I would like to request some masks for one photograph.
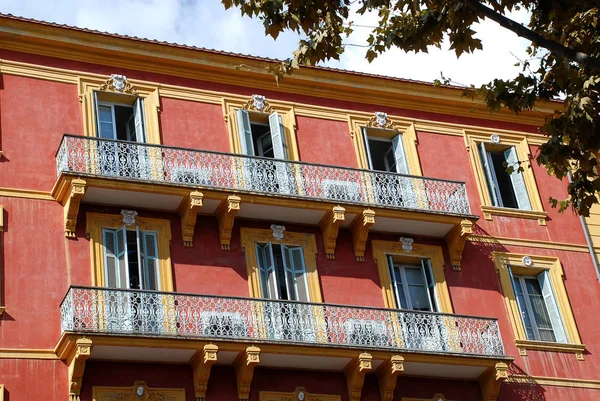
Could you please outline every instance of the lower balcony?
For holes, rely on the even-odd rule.
[[[106,361],[190,364],[194,370],[196,397],[203,399],[212,364],[230,366],[235,368],[240,399],[247,399],[254,367],[344,372],[352,401],[359,401],[364,375],[375,374],[379,382],[382,400],[390,400],[398,375],[478,381],[487,400],[497,391],[506,374],[511,358],[505,356],[497,320],[488,318],[412,311],[231,297],[85,287],[70,287],[60,307],[63,336],[57,347],[57,354],[71,366],[70,383],[80,383],[86,359]]]

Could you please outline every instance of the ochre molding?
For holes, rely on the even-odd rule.
[[[178,212],[180,216],[181,222],[183,242],[184,247],[193,247],[193,240],[197,216],[198,212],[202,206],[202,201],[204,196],[202,192],[196,191],[191,191],[188,196],[185,197],[178,208]]]
[[[248,277],[249,292],[251,297],[263,298],[261,287],[255,247],[255,243],[272,243],[301,246],[303,250],[310,301],[314,303],[318,303],[322,302],[322,297],[317,269],[316,260],[317,247],[314,234],[298,233],[285,231],[283,238],[279,239],[274,238],[272,230],[245,228],[241,228],[241,245],[245,252]]]
[[[70,181],[70,186],[67,197],[64,202],[64,213],[65,237],[70,238],[75,238],[75,232],[81,199],[83,198],[86,188],[86,181],[81,179],[74,179]]]
[[[493,368],[490,368],[479,377],[478,380],[482,394],[483,401],[496,401],[499,393],[501,384],[508,378],[508,365],[503,362],[497,362]]]
[[[375,224],[375,211],[368,209],[364,209],[361,214],[357,215],[351,224],[350,228],[352,235],[354,252],[358,261],[364,261],[364,254],[370,228]]]
[[[411,251],[406,251],[401,242],[374,240],[371,241],[373,257],[378,267],[379,276],[383,294],[385,307],[395,309],[399,308],[395,300],[387,257],[388,255],[405,257],[406,258],[414,258],[414,263],[420,263],[421,259],[429,259],[433,272],[435,287],[440,309],[438,312],[449,313],[454,313],[444,272],[444,260],[443,251],[441,246],[413,243]]]
[[[0,188],[0,197],[10,197],[30,199],[34,200],[57,201],[50,192],[33,190],[18,188]]]
[[[0,359],[35,359],[54,360],[59,359],[54,349],[26,349],[16,348],[12,349],[6,348],[0,348]]]
[[[519,238],[500,237],[494,236],[471,234],[468,239],[468,240],[472,242],[495,244],[506,246],[516,246],[567,251],[589,253],[589,249],[587,245],[583,244],[574,244],[558,242],[536,240]]]
[[[320,222],[320,226],[323,238],[325,252],[328,259],[335,259],[335,253],[336,243],[340,225],[345,221],[345,209],[339,205],[334,207],[328,212],[327,212]]]
[[[372,360],[373,358],[371,354],[365,352],[360,354],[350,362],[344,369],[344,373],[346,377],[350,401],[360,401],[363,384],[365,375],[372,370]]]
[[[234,222],[235,216],[240,211],[241,198],[235,195],[231,195],[222,201],[216,213],[219,226],[219,237],[222,250],[229,250]]]
[[[575,353],[578,360],[584,360],[583,354],[585,346],[581,341],[563,280],[564,274],[560,260],[556,257],[497,252],[492,253],[495,266],[498,272],[505,303],[509,312],[509,320],[513,328],[515,343],[519,349],[520,355],[525,356],[527,349],[537,350]],[[511,280],[508,265],[515,275],[521,275],[536,276],[544,270],[548,271],[561,317],[569,343],[556,343],[528,340],[522,321],[521,315]],[[531,257],[532,263],[529,267],[522,262],[525,256]]]
[[[542,376],[509,375],[506,381],[508,383],[513,383],[522,385],[547,386],[567,387],[600,390],[600,380],[589,380],[573,378],[548,377]]]
[[[0,232],[3,232],[4,230],[4,210],[2,205],[0,205]]]
[[[69,387],[69,395],[70,401],[80,401],[80,395],[85,366],[87,359],[90,357],[93,344],[91,339],[81,338],[76,341],[75,347],[67,360]]]
[[[376,372],[379,386],[381,401],[393,401],[394,397],[394,391],[396,386],[397,376],[404,371],[404,358],[399,355],[393,355],[391,358],[383,362]]]
[[[198,351],[191,364],[193,369],[194,383],[196,401],[205,401],[208,381],[210,377],[211,369],[212,365],[217,361],[218,346],[213,344],[206,344],[202,350]]]
[[[462,256],[465,244],[468,238],[473,232],[473,227],[474,223],[471,221],[466,219],[461,221],[459,225],[454,226],[445,236],[445,240],[447,244],[453,269],[459,271],[461,270],[461,266]]]
[[[481,209],[485,220],[492,221],[494,215],[502,216],[515,217],[537,220],[540,226],[546,226],[547,212],[543,211],[533,211],[508,208],[482,205]]]
[[[90,255],[92,274],[92,285],[99,287],[107,287],[105,278],[103,241],[102,228],[120,228],[124,226],[123,215],[118,215],[88,212],[86,215],[86,233],[89,237],[90,241]],[[161,291],[173,291],[173,282],[170,249],[171,234],[170,227],[170,220],[158,219],[137,216],[134,226],[127,226],[133,229],[138,226],[143,230],[157,233],[159,270],[160,277]]]
[[[258,365],[260,361],[259,357],[261,349],[255,346],[246,347],[246,351],[240,354],[233,363],[236,374],[238,397],[239,401],[247,401],[249,398],[254,368]]]
[[[302,394],[303,401],[341,401],[341,395],[319,394],[314,394],[307,391],[305,387],[298,386],[293,393],[284,392],[259,391],[259,401],[300,401],[300,395]]]
[[[102,400],[121,401],[186,401],[185,389],[169,388],[154,388],[148,387],[145,381],[138,380],[130,387],[114,387],[92,386],[92,399],[98,401]],[[139,396],[138,389],[143,393]]]

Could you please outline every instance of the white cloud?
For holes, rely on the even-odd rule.
[[[105,31],[239,53],[283,59],[289,57],[297,45],[298,36],[292,33],[283,33],[276,41],[264,35],[262,21],[241,16],[239,10],[233,9],[225,11],[220,1],[214,0],[11,0],[3,0],[0,11],[20,16]],[[429,54],[407,54],[397,50],[391,50],[370,64],[364,59],[365,48],[348,47],[340,61],[333,61],[326,64],[333,67],[405,78],[430,81],[440,77],[440,71],[457,82],[465,84],[481,84],[497,77],[508,78],[517,74],[518,68],[513,66],[516,61],[511,52],[523,58],[527,42],[491,22],[485,21],[476,28],[484,46],[484,51],[462,56],[457,60],[453,51],[449,51],[446,46],[442,49],[431,49]],[[366,28],[358,28],[346,42],[364,44],[370,30]],[[367,25],[376,24],[376,16],[363,16],[357,23]],[[522,22],[527,16],[521,12],[510,16]]]

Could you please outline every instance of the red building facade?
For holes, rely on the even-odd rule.
[[[463,400],[593,400],[600,394],[600,334],[593,317],[600,306],[600,292],[590,231],[577,216],[552,210],[547,199],[565,197],[566,185],[529,160],[545,139],[536,132],[543,116],[536,112],[516,116],[504,111],[492,114],[462,96],[459,89],[322,68],[305,68],[277,85],[264,68],[269,60],[118,36],[3,16],[0,39],[0,383],[4,400],[250,400],[254,401]],[[523,173],[509,175],[503,165],[525,161]]]

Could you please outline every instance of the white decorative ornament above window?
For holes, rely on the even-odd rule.
[[[114,88],[119,92],[123,92],[126,83],[127,77],[123,75],[113,74],[111,76],[113,83]]]
[[[402,247],[404,251],[411,252],[412,250],[412,245],[414,241],[413,238],[406,237],[402,237],[398,240],[402,243]]]
[[[491,142],[495,144],[499,144],[501,140],[500,136],[497,134],[492,134],[490,138]]]
[[[141,385],[137,387],[136,392],[137,396],[139,397],[143,396],[144,392],[145,391],[144,386]]]
[[[374,113],[376,121],[376,122],[379,127],[385,127],[388,122],[388,117],[387,113],[381,112],[376,112]]]
[[[139,214],[135,211],[131,210],[122,210],[120,215],[123,215],[123,222],[128,226],[135,224],[136,220],[136,216]]]
[[[524,256],[522,259],[523,264],[528,267],[532,266],[533,265],[533,261],[531,257],[529,256]]]
[[[263,110],[265,107],[265,103],[266,99],[265,96],[261,95],[253,94],[252,97],[254,108],[259,111],[263,111]]]
[[[284,236],[285,226],[272,224],[270,227],[272,229],[273,233],[273,238],[277,239],[278,240],[282,240]]]
[[[303,391],[299,391],[301,392],[298,392],[298,396],[297,397],[299,401],[304,401],[305,397],[305,395]]]
[[[120,93],[133,95],[137,94],[136,88],[128,81],[126,76],[117,74],[111,74],[110,78],[102,84],[100,85],[99,90],[102,91],[111,91]]]

